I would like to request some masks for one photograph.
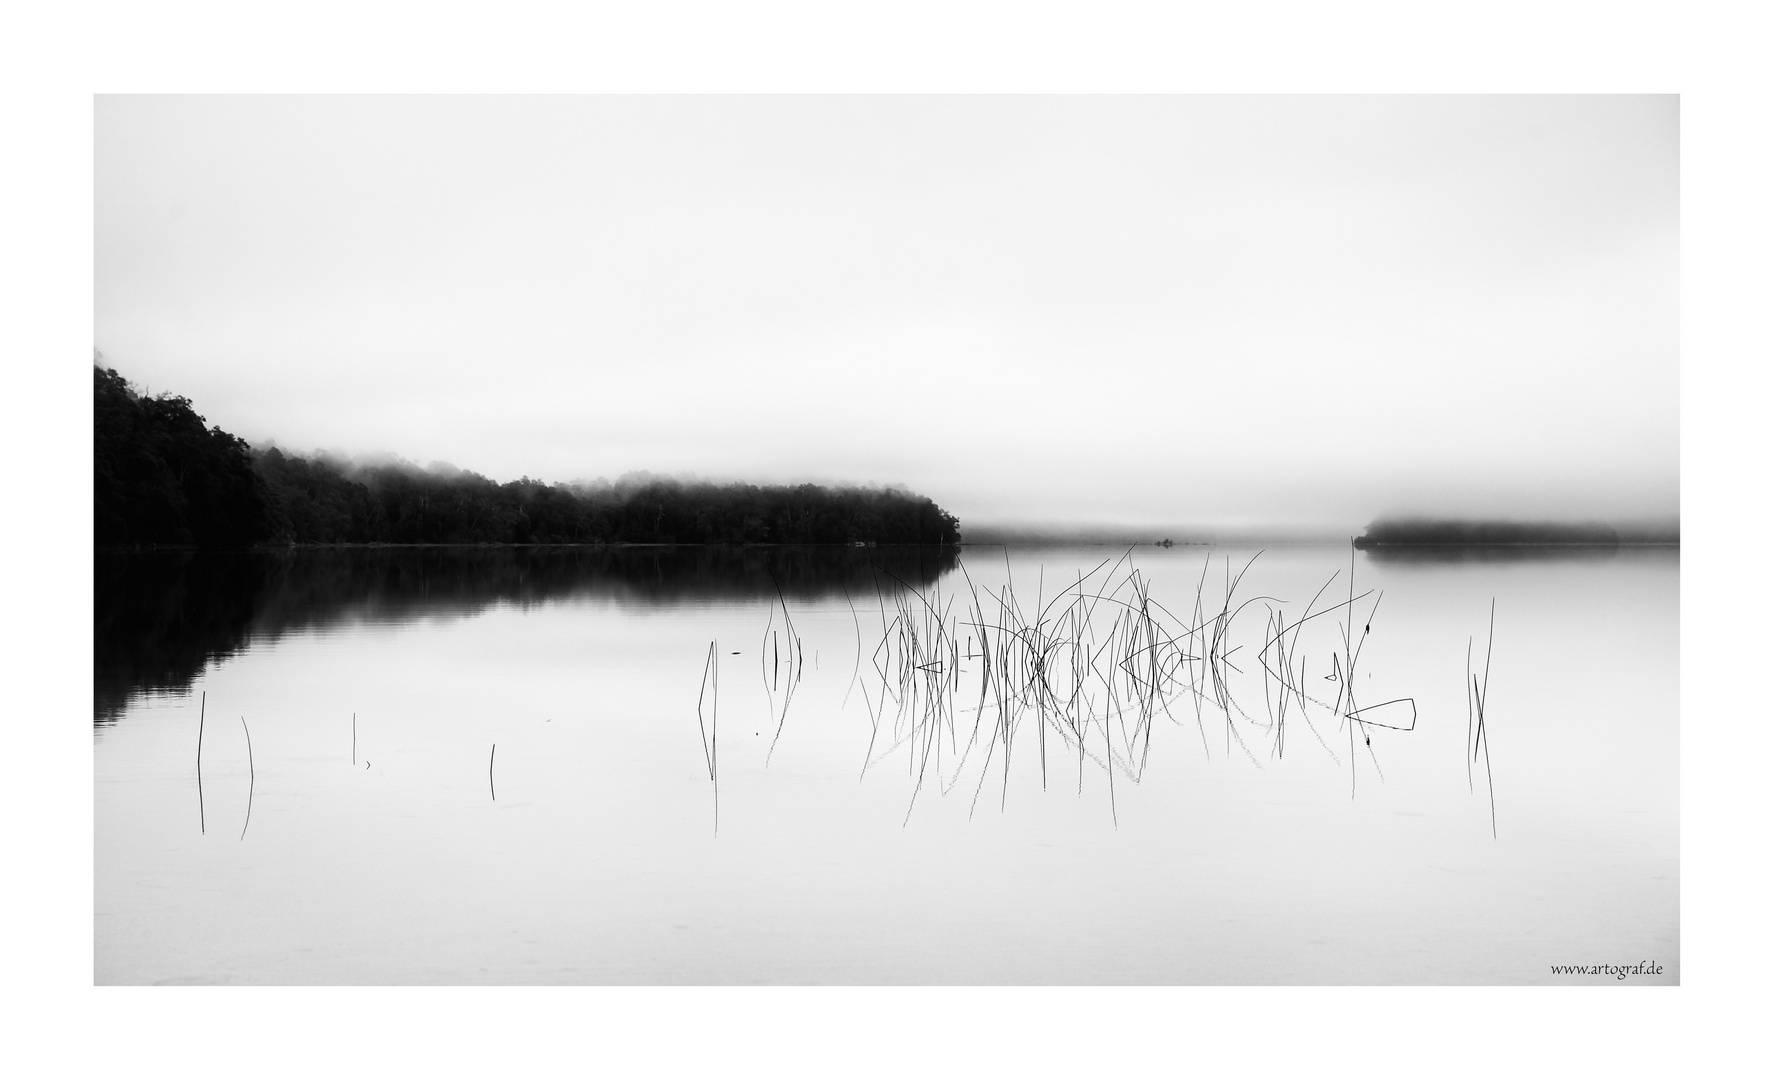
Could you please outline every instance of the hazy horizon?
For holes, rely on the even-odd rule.
[[[760,483],[898,485],[928,496],[975,528],[1091,522],[1107,527],[1338,532],[1390,515],[1675,521],[1679,507],[1677,109],[1676,97],[98,97],[95,108],[95,344],[108,364],[145,389],[183,394],[212,422],[259,445],[446,463],[493,478],[566,482],[638,471]]]
[[[1252,540],[1313,543],[1355,536],[1375,521],[1431,516],[1448,519],[1552,523],[1600,522],[1622,529],[1662,536],[1679,533],[1679,514],[1608,518],[1430,515],[1406,513],[1378,515],[1358,523],[1345,519],[1310,522],[1280,520],[1146,521],[1113,518],[1083,519],[1024,517],[992,517],[963,520],[963,543],[1157,542],[1170,537],[1180,543],[1209,541]],[[304,450],[269,439],[253,443],[257,449],[272,449],[341,467],[349,474],[357,470],[392,467],[431,475],[475,474],[502,484],[525,478],[574,489],[607,487],[615,489],[655,482],[683,484],[795,484],[809,481],[826,487],[905,490],[921,496],[929,493],[891,482],[863,483],[829,479],[811,480],[758,481],[742,477],[713,477],[685,471],[669,475],[638,469],[613,478],[601,475],[568,479],[532,476],[486,477],[484,473],[446,461],[416,462],[390,451],[355,454],[335,449]],[[137,384],[139,391],[156,393],[177,391],[157,391]],[[110,365],[101,357],[98,366]]]

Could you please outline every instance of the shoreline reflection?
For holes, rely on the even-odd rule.
[[[662,607],[707,602],[776,598],[814,600],[844,592],[873,592],[879,568],[913,585],[928,585],[957,565],[958,549],[932,546],[830,547],[445,547],[305,548],[274,552],[210,552],[176,551],[98,553],[94,573],[94,716],[96,725],[112,724],[135,697],[146,692],[185,692],[209,664],[225,659],[252,644],[348,620],[396,624],[438,615],[472,616],[502,602],[526,606],[594,597],[630,607]]]

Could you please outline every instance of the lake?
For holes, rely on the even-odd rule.
[[[1679,982],[1679,554],[1672,549],[1559,549],[1416,555],[1324,546],[908,548],[381,548],[258,554],[100,554],[95,565],[94,978],[98,984],[1638,984]],[[1570,974],[1554,965],[1641,965],[1661,972]]]

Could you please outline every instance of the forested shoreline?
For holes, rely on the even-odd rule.
[[[195,547],[206,548],[339,544],[952,544],[960,541],[959,521],[928,498],[897,489],[705,483],[657,479],[574,485],[523,478],[502,485],[470,471],[422,469],[406,463],[362,464],[289,454],[277,448],[258,448],[206,422],[183,396],[140,394],[115,370],[95,365],[94,452],[94,532],[99,548]]]
[[[1647,540],[1636,537],[1623,537],[1614,526],[1601,522],[1522,522],[1518,521],[1403,518],[1375,521],[1369,525],[1363,535],[1354,539],[1354,546],[1361,549],[1385,547],[1538,547],[1575,546],[1604,547]],[[1649,542],[1670,542],[1660,537]]]

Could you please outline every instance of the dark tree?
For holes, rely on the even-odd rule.
[[[254,469],[247,444],[217,427],[207,427],[186,398],[170,395],[149,397],[136,393],[117,372],[95,366],[94,451],[95,543],[104,546],[189,545],[204,547],[241,547],[275,538],[277,527],[264,481]]]

